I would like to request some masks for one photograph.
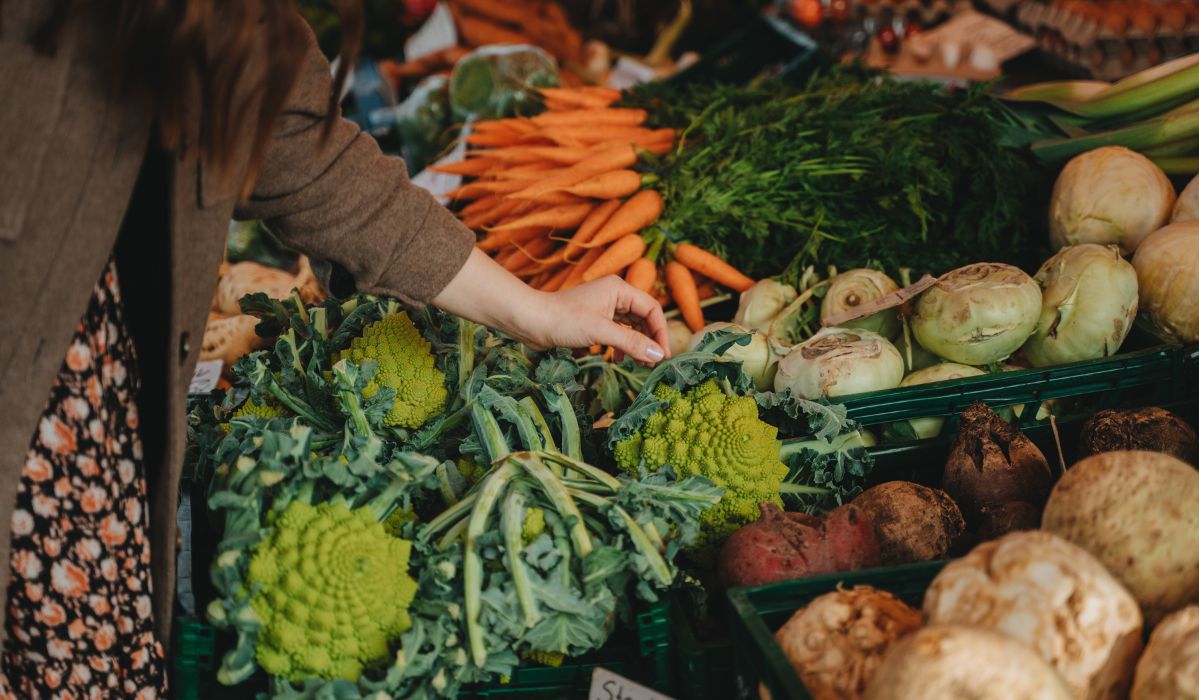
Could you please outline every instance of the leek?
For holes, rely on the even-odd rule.
[[[1172,112],[1134,125],[1108,131],[1071,138],[1052,139],[1037,142],[1032,145],[1032,150],[1038,158],[1047,163],[1062,163],[1079,154],[1105,146],[1121,146],[1140,151],[1162,144],[1199,136],[1199,110],[1191,109]]]

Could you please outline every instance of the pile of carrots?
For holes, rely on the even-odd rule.
[[[661,194],[651,186],[657,178],[634,169],[644,154],[662,155],[671,149],[676,135],[672,129],[647,129],[645,110],[613,107],[621,93],[613,89],[588,86],[575,88],[548,88],[541,91],[547,111],[537,116],[481,121],[466,139],[471,146],[464,161],[435,167],[439,171],[474,178],[449,194],[452,199],[470,201],[458,211],[465,225],[483,233],[477,246],[493,255],[504,267],[534,287],[546,291],[564,290],[607,275],[622,274],[630,284],[655,296],[664,305],[673,300],[688,326],[697,331],[704,326],[701,300],[716,293],[716,284],[740,293],[754,282],[718,257],[691,244],[668,242],[664,233],[651,227],[665,208]]]

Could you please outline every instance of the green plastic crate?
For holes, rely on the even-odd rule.
[[[663,599],[636,616],[636,629],[618,631],[605,647],[585,656],[569,660],[559,667],[531,666],[519,668],[507,682],[474,686],[463,690],[459,698],[474,700],[513,698],[533,700],[549,700],[584,697],[589,689],[592,673],[599,666],[667,694],[675,693],[673,641],[669,603]],[[175,624],[173,696],[185,700],[250,700],[267,689],[266,678],[259,674],[246,682],[230,688],[216,683],[215,674],[222,651],[220,636],[211,625],[195,618],[179,618]]]
[[[704,54],[699,61],[668,79],[673,82],[725,83],[744,84],[765,78],[795,81],[805,80],[817,69],[830,63],[815,42],[807,35],[785,21],[771,14],[763,14],[737,31]]]
[[[734,637],[737,697],[758,697],[759,683],[765,684],[774,699],[805,700],[809,697],[800,679],[774,639],[774,633],[799,609],[818,596],[833,591],[838,586],[870,585],[893,594],[917,609],[921,607],[924,593],[931,581],[947,562],[938,561],[840,574],[827,575],[751,588],[732,589],[727,594]]]

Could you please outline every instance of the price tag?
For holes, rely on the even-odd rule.
[[[223,366],[223,360],[217,360],[201,361],[197,363],[189,388],[189,394],[196,395],[209,394],[215,389],[220,379]]]
[[[673,700],[673,699],[603,668],[595,668],[587,700]]]

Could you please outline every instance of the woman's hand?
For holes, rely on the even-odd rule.
[[[643,363],[653,364],[665,358],[669,344],[666,324],[661,307],[653,298],[615,277],[599,279],[562,292],[546,293],[530,288],[476,248],[460,271],[432,303],[439,308],[502,331],[535,348],[563,347],[572,348],[609,345]]]

